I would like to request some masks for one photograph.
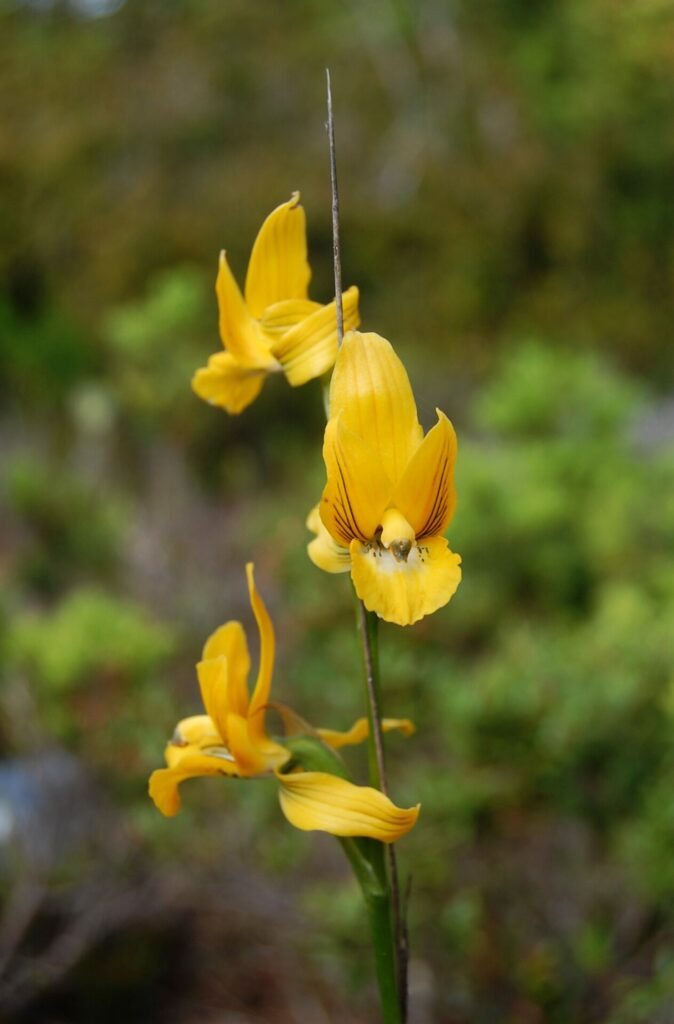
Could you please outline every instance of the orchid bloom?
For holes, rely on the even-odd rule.
[[[424,438],[407,372],[388,341],[373,333],[363,334],[354,331],[347,335],[339,352],[331,381],[329,415],[323,450],[328,479],[319,505],[310,514],[306,525],[317,535],[308,548],[311,559],[318,567],[332,573],[350,571],[356,592],[367,608],[387,621],[408,626],[446,604],[455,593],[461,578],[460,557],[451,551],[443,535],[455,509],[454,469],[457,447],[455,432],[445,414],[436,409],[438,421]]]
[[[334,363],[338,348],[335,301],[324,306],[307,298],[311,271],[307,258],[306,219],[296,191],[289,200],[278,207],[264,220],[252,250],[245,283],[245,301],[228,265],[225,251],[221,252],[216,288],[219,311],[219,331],[225,351],[210,356],[207,367],[198,369],[192,380],[193,389],[199,397],[233,415],[242,412],[258,395],[268,374],[282,371],[292,386],[299,386],[329,370]],[[358,288],[350,287],[342,296],[346,329],[359,325]]]
[[[386,843],[394,842],[414,826],[420,807],[401,809],[377,789],[355,785],[345,778],[322,771],[305,771],[297,766],[288,747],[268,735],[264,721],[270,693],[275,647],[274,629],[268,612],[255,586],[253,564],[246,565],[249,595],[260,636],[260,666],[252,697],[247,689],[250,661],[245,634],[240,623],[232,620],[216,630],[206,643],[196,670],[206,713],[181,720],[165,752],[167,767],[153,771],[149,783],[149,793],[159,810],[166,816],[173,816],[180,810],[179,784],[190,778],[214,775],[237,777],[275,776],[280,785],[279,797],[283,814],[297,829],[325,831],[337,836],[370,837]],[[347,732],[316,730],[319,737],[332,748],[360,742],[368,736],[368,721],[361,719]],[[384,728],[408,734],[414,729],[408,720],[384,720]]]

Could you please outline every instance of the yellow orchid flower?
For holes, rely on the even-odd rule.
[[[215,631],[205,644],[202,659],[196,667],[205,713],[181,720],[165,750],[167,767],[153,771],[149,781],[149,793],[159,810],[166,816],[174,816],[180,809],[179,784],[190,778],[213,775],[237,777],[275,776],[280,785],[279,798],[284,815],[297,829],[325,831],[340,837],[368,837],[392,843],[414,827],[420,807],[401,809],[376,788],[358,786],[342,777],[322,771],[303,771],[287,746],[267,735],[265,716],[269,703],[275,648],[274,628],[267,609],[255,586],[253,564],[246,565],[249,595],[260,636],[260,665],[252,697],[248,690],[250,659],[244,630],[240,623],[232,620]],[[368,736],[368,721],[360,718],[349,731],[316,730],[321,739],[333,748],[360,742]],[[415,727],[407,720],[384,720],[384,730],[396,729],[409,736]]]
[[[221,253],[216,288],[219,311],[219,331],[225,351],[210,356],[207,367],[198,369],[192,380],[192,388],[200,398],[233,414],[239,413],[257,398],[268,373],[283,372],[291,386],[298,386],[325,373],[333,366],[338,351],[335,302],[323,305],[307,298],[311,272],[307,257],[306,220],[299,193],[295,191],[290,200],[277,207],[264,221],[252,250],[245,283],[245,301],[228,265],[225,250]],[[359,326],[358,289],[352,286],[342,296],[346,329]]]
[[[319,505],[311,511],[306,525],[317,535],[307,548],[314,564],[329,572],[350,571],[357,596],[384,620],[409,626],[449,602],[461,580],[460,557],[449,549],[444,534],[455,509],[454,468],[457,446],[454,430],[444,413],[437,409],[438,422],[424,438],[407,372],[388,341],[376,334],[352,332],[345,336],[331,380],[329,416],[323,450],[328,479]]]

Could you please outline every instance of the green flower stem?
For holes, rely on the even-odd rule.
[[[362,645],[366,701],[369,725],[368,747],[371,785],[388,795],[383,745],[381,688],[379,672],[378,619],[375,613],[368,612],[362,602],[357,599],[357,623]],[[379,853],[381,860],[379,872],[385,885],[388,920],[388,934],[392,943],[399,1013],[399,1018],[404,1024],[407,1014],[407,944],[400,903],[400,892],[395,845],[388,843],[385,857],[382,843]],[[381,929],[378,933],[378,940],[382,941]]]
[[[368,743],[370,785],[387,792],[380,710],[381,697],[378,664],[378,618],[372,613],[368,613],[363,603],[356,599],[357,628],[361,639],[367,714],[369,724]]]
[[[362,891],[369,919],[384,1024],[403,1024],[398,993],[398,976],[395,935],[391,910],[391,897],[384,844],[376,840],[363,837],[340,837],[339,841],[351,865]],[[347,779],[349,775],[339,755],[314,735],[298,735],[283,740],[293,758],[283,769],[289,772],[296,764],[308,771],[323,771]]]
[[[342,845],[360,884],[368,913],[380,999],[383,1024],[403,1024],[398,988],[398,974],[394,931],[392,921],[390,892],[383,844],[375,840],[340,839]]]

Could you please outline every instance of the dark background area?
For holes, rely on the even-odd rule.
[[[399,804],[423,803],[419,825],[399,846],[403,874],[412,873],[411,1024],[662,1024],[674,1020],[674,360],[672,356],[674,8],[669,0],[453,0],[287,0],[91,0],[3,2],[0,21],[0,1020],[20,1024],[160,1024],[350,1024],[374,1020],[376,1005],[359,896],[335,840],[291,830],[279,812],[274,783],[204,780],[186,785],[183,812],[168,822],[146,797],[146,781],[178,719],[200,710],[194,666],[207,633],[227,618],[241,618],[254,639],[242,568],[251,557],[279,634],[274,694],[316,725],[347,727],[362,711],[359,666],[348,577],[329,577],[308,563],[304,519],[322,488],[322,405],[318,384],[294,392],[273,378],[253,407],[234,420],[199,401],[188,388],[191,374],[218,347],[214,283],[218,251],[226,246],[240,281],[261,219],[298,188],[308,217],[313,299],[331,295],[330,195],[324,120],[324,68],[333,69],[346,283],[360,286],[363,327],[389,337],[408,367],[425,427],[442,407],[459,431],[458,507],[449,542],[464,558],[464,581],[450,606],[412,628],[382,627],[386,712],[415,719],[417,735],[388,741],[393,793]],[[361,752],[348,759],[364,779]]]

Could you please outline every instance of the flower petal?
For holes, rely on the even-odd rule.
[[[431,537],[412,547],[406,561],[398,561],[392,552],[375,545],[364,545],[355,540],[351,543],[352,579],[358,596],[369,611],[374,611],[384,620],[402,625],[410,625],[446,604],[454,594],[461,580],[460,557],[449,550],[445,538]]]
[[[220,745],[222,741],[216,725],[210,716],[201,714],[189,717],[180,721],[176,727],[172,739],[166,747],[166,758],[168,766],[172,768],[188,745],[198,750]]]
[[[149,794],[157,807],[165,816],[173,816],[178,813],[181,804],[178,786],[188,778],[216,775],[238,776],[239,772],[235,762],[224,756],[203,754],[191,752],[179,760],[173,767],[155,770],[151,775],[149,781]]]
[[[369,723],[367,718],[363,717],[358,719],[348,731],[341,731],[319,728],[317,731],[322,740],[335,749],[348,745],[356,745],[366,740],[369,734]],[[412,735],[416,729],[410,719],[397,719],[383,718],[382,723],[382,729],[384,733],[396,730],[407,736]]]
[[[350,553],[347,547],[342,547],[333,539],[320,518],[319,506],[315,505],[309,514],[306,521],[307,528],[317,535],[309,544],[307,548],[310,559],[318,567],[330,573],[339,573],[349,571],[351,563]]]
[[[307,299],[287,299],[273,304],[266,308],[260,319],[260,324],[264,332],[273,336],[283,334],[315,312],[323,308],[321,304]]]
[[[400,509],[414,529],[417,539],[442,534],[452,518],[456,503],[456,494],[454,484],[454,467],[457,451],[457,439],[451,423],[442,411],[436,410],[438,422],[428,433],[412,457],[393,494],[392,504]]]
[[[245,633],[241,624],[237,621],[230,621],[220,627],[209,637],[204,646],[202,658],[206,661],[223,656],[227,659],[227,689],[228,709],[233,712],[246,715],[248,707],[248,691],[247,682],[251,663]]]
[[[249,777],[263,774],[284,763],[290,756],[288,750],[272,740],[264,732],[261,738],[255,733],[254,725],[255,719],[231,714],[228,718],[227,727],[229,748],[236,762],[241,777]],[[257,718],[261,718],[262,714],[258,712]]]
[[[321,307],[289,330],[275,339],[272,345],[272,353],[281,366],[291,386],[299,386],[327,372],[334,365],[338,349],[335,300],[327,305]],[[342,294],[345,329],[349,330],[357,326],[360,321],[358,306],[359,291],[353,286]]]
[[[266,607],[256,588],[254,578],[254,563],[247,563],[246,572],[250,602],[258,626],[260,641],[260,661],[258,674],[248,713],[252,719],[251,726],[253,736],[259,740],[266,737],[264,722],[264,709],[269,699],[275,654],[275,635],[273,625]]]
[[[211,404],[222,408],[229,413],[234,415],[238,414],[255,400],[261,390],[267,373],[264,369],[248,368],[239,364],[231,353],[217,353],[210,357],[207,366],[197,370],[192,379],[192,388],[199,397]]]
[[[324,831],[336,836],[369,837],[390,844],[408,832],[416,824],[420,805],[407,809],[398,808],[389,798],[375,788],[358,786],[340,777],[322,772],[301,772],[286,774],[276,771],[280,785],[279,796],[282,810],[288,821],[298,829]]]
[[[277,207],[265,220],[258,234],[251,253],[245,284],[246,303],[253,316],[260,318],[268,306],[285,299],[306,299],[311,272],[307,259],[306,228],[306,219],[299,192],[294,192],[290,200]]]
[[[250,368],[269,368],[275,364],[260,328],[244,301],[239,288],[228,264],[224,249],[220,255],[219,269],[216,281],[216,293],[219,311],[219,327],[222,343],[240,365]]]
[[[229,680],[228,663],[225,656],[200,661],[196,666],[198,679],[203,703],[207,713],[216,726],[223,743],[227,743],[227,722],[230,709],[228,692],[229,688]]]
[[[386,476],[376,452],[357,435],[345,427],[342,413],[337,417],[329,420],[325,431],[323,453],[327,471],[327,482],[323,492],[319,510],[320,517],[329,533],[338,544],[348,546],[353,538],[358,538],[363,542],[373,537],[389,501],[393,485]]]
[[[346,335],[336,361],[330,389],[330,416],[334,417],[342,410],[345,426],[364,440],[375,453],[389,479],[396,484],[422,438],[413,394],[405,368],[388,341],[374,333],[362,334],[354,331]]]

